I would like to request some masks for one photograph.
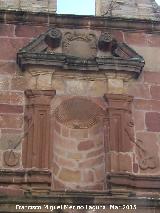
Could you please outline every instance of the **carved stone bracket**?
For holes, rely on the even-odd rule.
[[[25,115],[25,127],[28,131],[28,133],[26,137],[25,138],[23,145],[23,166],[27,168],[33,168],[31,167],[42,168],[50,168],[51,158],[51,149],[50,130],[50,103],[52,99],[55,95],[55,90],[26,90],[25,93],[27,100]]]
[[[123,172],[126,171],[132,171],[132,161],[130,155],[127,153],[132,152],[132,148],[134,140],[134,136],[133,123],[131,111],[131,105],[133,98],[132,96],[125,95],[121,95],[105,94],[104,97],[107,103],[108,103],[107,114],[107,120],[109,128],[108,131],[108,142],[106,145],[106,157],[107,155],[106,170],[109,171],[119,171]]]

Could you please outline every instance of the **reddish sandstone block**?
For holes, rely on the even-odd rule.
[[[97,124],[99,125],[95,125],[89,129],[89,133],[91,137],[92,135],[94,138],[94,135],[96,135],[102,132],[103,132],[103,127],[101,123]]]
[[[0,36],[5,36],[10,37],[14,36],[15,26],[16,25],[6,24],[0,24]]]
[[[160,73],[158,72],[144,72],[144,82],[151,84],[153,83],[154,84],[160,84]]]
[[[20,105],[24,105],[24,93],[22,92],[10,92],[10,103],[13,104]]]
[[[90,183],[94,182],[94,176],[93,171],[89,170],[83,170],[83,182],[86,183]]]
[[[113,29],[112,34],[112,36],[117,40],[120,42],[120,41],[123,42],[123,32],[118,30],[119,31],[114,31]]]
[[[67,152],[67,156],[70,160],[71,159],[78,161],[82,159],[83,159],[83,153],[77,152],[69,152],[68,154]]]
[[[69,138],[64,138],[60,135],[58,135],[55,131],[54,136],[54,141],[57,147],[63,147],[63,149],[68,150],[75,150],[73,151],[77,150],[77,146],[76,142]]]
[[[0,117],[0,128],[22,128],[23,122],[23,115],[21,115],[15,114],[17,115],[9,114],[1,114]]]
[[[146,39],[146,34],[141,32],[135,33],[124,32],[124,41],[129,44],[134,44],[143,45],[143,46],[147,44]]]
[[[151,94],[152,98],[157,100],[160,99],[160,86],[152,86],[151,89]]]
[[[61,157],[62,156],[55,155],[55,160],[59,166],[61,166],[69,168],[73,168],[77,167],[77,165],[75,161]]]
[[[24,191],[23,190],[19,188],[15,188],[11,187],[0,186],[0,194],[6,196],[14,196],[12,197],[19,196],[23,196],[24,195]]]
[[[22,106],[12,105],[4,104],[0,104],[0,113],[23,113],[23,107]]]
[[[104,178],[105,174],[105,170],[104,165],[101,166],[96,168],[95,171],[96,181],[102,181]]]
[[[130,155],[129,154],[125,154],[119,153],[118,156],[119,170],[119,171],[124,172],[132,172],[132,165],[133,163]]]
[[[78,150],[81,151],[86,151],[94,148],[94,141],[88,140],[86,141],[81,141],[78,145]]]
[[[154,111],[158,111],[159,113],[160,109],[160,101],[154,100],[152,100],[152,110]]]
[[[9,91],[0,91],[0,103],[9,104],[10,102],[10,95]]]
[[[102,147],[98,149],[90,152],[87,154],[87,158],[94,157],[100,155],[104,153],[104,147]]]
[[[59,167],[55,161],[52,165],[53,167],[53,174],[56,175],[58,174],[60,168]]]
[[[65,185],[58,180],[57,181],[54,177],[53,184],[53,190],[63,190],[64,192],[65,186]]]
[[[25,25],[16,25],[15,31],[15,35],[18,37],[26,37],[30,38],[35,37],[46,31],[47,31],[48,27],[43,26],[39,26]]]
[[[55,122],[54,128],[57,133],[60,134],[61,134],[61,125],[59,123]]]
[[[25,90],[27,87],[27,83],[25,78],[21,76],[18,76],[14,77],[11,81],[11,89],[14,90]]]
[[[102,154],[101,156],[94,158],[86,160],[80,163],[79,164],[80,168],[94,168],[96,166],[101,165],[104,161],[104,157]]]
[[[83,139],[88,138],[88,130],[84,129],[73,129],[75,130],[70,130],[70,137],[77,139]]]
[[[4,75],[0,75],[0,90],[8,90],[9,88],[10,81],[9,77],[8,77]]]
[[[156,112],[147,112],[145,117],[145,121],[146,125],[148,131],[157,132],[159,132],[160,130],[160,113]]]
[[[18,143],[23,141],[21,139],[22,135],[21,137],[22,131],[18,134],[13,132],[7,133],[6,134],[2,128],[0,142],[0,150],[4,150],[13,149],[16,147],[16,151],[21,149],[21,147],[22,143],[18,144]]]
[[[146,36],[147,44],[148,46],[153,47],[160,47],[160,36],[155,34],[147,34]]]
[[[67,128],[63,126],[61,130],[62,132],[62,136],[67,137],[69,136],[69,128]]]
[[[146,110],[150,111],[152,108],[152,101],[150,100],[138,99],[134,99],[134,102],[133,102],[135,109],[140,110]]]
[[[76,170],[73,170],[62,168],[59,174],[59,178],[63,181],[70,182],[74,182],[72,183],[76,182],[76,183],[81,181],[81,175],[80,171]]]
[[[12,75],[13,75],[17,72],[15,71],[18,70],[18,67],[15,62],[0,62],[0,74],[4,74],[9,75],[7,74]]]
[[[30,39],[24,38],[26,39],[22,38],[17,39],[13,38],[1,38],[1,49],[4,51],[0,51],[0,59],[3,60],[15,60],[16,58],[17,53],[19,50],[19,49],[23,47],[30,42]]]
[[[63,150],[63,146],[61,150],[61,147],[57,147],[55,143],[54,148],[54,152],[58,155],[65,156],[66,152]]]
[[[142,130],[146,129],[145,128],[145,112],[143,111],[134,111],[133,115],[134,121],[135,129],[139,131]]]
[[[132,84],[134,85],[130,85],[128,89],[128,94],[131,95],[132,95],[136,98],[150,99],[150,94],[149,85],[139,84]]]

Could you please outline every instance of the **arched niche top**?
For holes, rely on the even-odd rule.
[[[75,98],[71,98],[64,101],[56,108],[55,113],[55,117],[57,121],[66,126],[73,129],[84,129],[89,128],[93,126],[102,120],[103,117],[104,119],[104,114],[105,114],[104,110],[99,106],[90,100],[86,98],[78,97],[73,97]]]

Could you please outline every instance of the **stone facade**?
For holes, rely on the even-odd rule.
[[[56,0],[32,0],[28,1],[22,0],[0,0],[0,8],[2,9],[13,10],[22,11],[39,12],[55,13],[56,12],[57,4],[56,6],[57,2]]]
[[[149,19],[155,19],[153,20],[159,19],[159,14],[160,8],[154,0],[130,0],[132,1],[124,0],[96,0],[96,15],[99,16],[104,16],[123,17],[130,18]]]
[[[77,204],[107,205],[106,209],[100,212],[112,212],[110,205],[124,206],[124,208],[130,208],[130,212],[135,212],[134,205],[138,206],[136,212],[158,213],[160,208],[159,199],[160,190],[159,186],[160,174],[160,143],[159,139],[160,113],[159,55],[160,35],[159,37],[160,21],[151,22],[147,20],[135,20],[116,18],[73,16],[59,16],[24,12],[20,15],[18,12],[0,10],[0,39],[2,51],[0,53],[0,167],[0,212],[15,212],[15,204],[36,205],[59,203],[79,205]],[[120,210],[116,212],[129,212],[129,209]],[[89,208],[83,212],[90,212]]]

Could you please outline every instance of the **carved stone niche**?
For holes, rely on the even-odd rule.
[[[23,143],[23,154],[22,152],[23,157],[22,162],[23,160],[23,166],[26,168],[33,168],[31,167],[40,168],[50,168],[51,161],[51,157],[52,153],[51,154],[52,146],[50,136],[50,103],[52,99],[55,95],[55,90],[26,90],[25,93],[27,101],[25,113],[25,139]]]

